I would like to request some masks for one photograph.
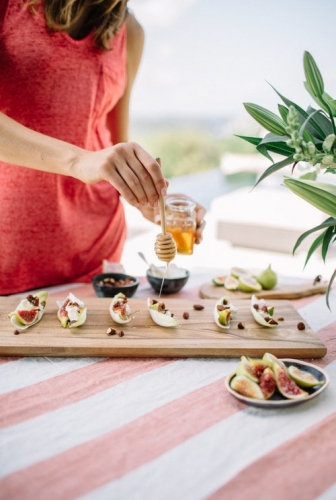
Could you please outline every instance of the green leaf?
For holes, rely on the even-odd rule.
[[[299,179],[308,180],[316,180],[317,176],[317,172],[315,169],[314,171],[308,172],[300,176]]]
[[[279,112],[281,117],[286,124],[287,122],[287,116],[289,111],[287,107],[280,104],[279,103],[278,108]]]
[[[288,138],[285,136],[280,136],[270,133],[262,139],[257,148],[259,150],[260,146],[266,146],[267,149],[275,153],[285,156],[293,155],[295,152],[295,150],[286,144]]]
[[[324,232],[321,234],[314,240],[307,253],[306,259],[304,264],[304,268],[305,268],[309,260],[312,255],[316,250],[322,243],[324,238],[325,232]]]
[[[303,199],[323,212],[333,217],[336,217],[336,195],[325,190],[319,187],[313,185],[314,181],[303,180],[299,179],[289,178],[284,178],[284,185],[288,188],[294,193]],[[327,183],[325,186],[330,187]],[[321,183],[318,184],[321,186]]]
[[[329,217],[329,218],[325,220],[321,225],[316,226],[309,230],[305,232],[299,237],[294,246],[293,251],[293,255],[297,249],[300,245],[304,239],[314,232],[324,229],[328,228],[328,227],[336,225],[336,218]]]
[[[321,110],[317,110],[319,111],[314,117],[312,121],[312,124],[316,125],[316,130],[320,130],[321,131],[321,135],[319,138],[322,140],[324,140],[326,136],[330,135],[332,132],[332,125],[330,120]],[[316,110],[310,106],[309,106],[307,110],[308,115],[312,114]]]
[[[276,163],[267,168],[257,181],[254,186],[255,187],[263,180],[277,171],[286,166],[294,162],[293,157],[292,155],[291,157]]]
[[[254,137],[244,136],[238,135],[236,134],[235,136],[244,140],[256,146],[262,141],[262,138],[258,138]]]
[[[292,105],[296,110],[299,121],[302,123],[305,121],[308,116],[308,113],[298,105],[278,92],[271,84],[269,84],[282,100],[288,107]],[[313,136],[322,140],[328,135],[324,133],[322,129],[315,119],[307,125],[307,129]]]
[[[329,309],[330,310],[331,310],[330,306],[329,299],[330,294],[332,285],[334,280],[335,280],[336,276],[336,268],[332,275],[330,279],[326,294],[326,302]]]
[[[314,95],[321,98],[323,94],[324,90],[324,84],[322,76],[318,68],[314,59],[308,51],[305,51],[303,60],[304,70],[306,78],[306,82],[309,87]]]
[[[288,136],[288,135],[285,129],[285,124],[282,119],[272,112],[262,107],[252,103],[244,103],[244,106],[248,113],[263,127],[267,130],[277,135],[283,135]]]
[[[335,226],[330,226],[326,231],[324,235],[322,246],[322,257],[324,262],[325,262],[327,253],[329,246],[332,242],[335,229]]]

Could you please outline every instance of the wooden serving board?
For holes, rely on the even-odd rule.
[[[45,312],[41,321],[18,335],[13,334],[15,329],[8,318],[8,313],[16,308],[19,299],[12,297],[1,297],[0,302],[0,355],[11,356],[64,356],[149,357],[238,357],[242,355],[261,356],[266,352],[270,352],[279,357],[304,358],[322,358],[327,351],[325,346],[307,325],[304,331],[297,330],[297,323],[303,320],[289,301],[273,301],[276,317],[282,316],[284,320],[274,329],[263,327],[255,322],[251,313],[249,300],[235,300],[235,305],[238,309],[229,329],[221,329],[214,323],[213,310],[216,303],[212,300],[200,300],[199,303],[204,305],[204,309],[199,311],[193,309],[194,302],[181,299],[164,299],[165,304],[179,322],[179,326],[175,328],[166,328],[156,325],[151,319],[144,299],[129,299],[130,306],[135,315],[130,323],[122,325],[115,324],[109,314],[111,299],[99,298],[89,298],[85,300],[88,310],[87,323],[76,329],[63,329],[57,318],[57,306],[55,297],[49,297]],[[107,335],[107,328],[113,326],[117,331],[124,330],[124,337]],[[245,329],[241,330],[236,327],[241,321],[245,323]],[[189,319],[183,319],[183,312],[189,312]]]
[[[325,294],[328,287],[328,282],[326,281],[315,284],[309,283],[300,283],[296,284],[286,283],[278,283],[275,288],[271,290],[264,290],[254,293],[244,292],[239,290],[231,291],[222,286],[216,286],[211,281],[200,286],[200,297],[207,299],[219,299],[225,295],[229,296],[232,300],[241,299],[250,299],[253,294],[258,298],[273,299],[286,299],[291,300],[318,294]]]

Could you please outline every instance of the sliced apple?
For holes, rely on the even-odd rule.
[[[160,326],[165,327],[174,327],[178,326],[178,323],[171,312],[167,308],[166,310],[165,304],[154,299],[148,298],[147,303],[148,310],[153,321]]]

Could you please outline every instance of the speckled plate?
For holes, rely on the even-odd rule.
[[[309,396],[301,399],[285,399],[277,390],[269,400],[264,400],[264,401],[251,398],[241,395],[235,391],[229,386],[232,379],[236,374],[236,372],[231,373],[226,377],[225,382],[226,389],[237,399],[242,402],[249,405],[262,408],[280,408],[294,406],[308,401],[316,397],[326,389],[330,381],[328,374],[322,369],[312,364],[294,359],[282,358],[281,360],[287,367],[293,365],[300,369],[310,373],[319,381],[325,381],[324,385],[311,388],[304,388],[305,391],[309,392]]]

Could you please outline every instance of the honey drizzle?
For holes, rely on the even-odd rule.
[[[161,298],[162,290],[166,275],[168,268],[169,264],[167,261],[166,266],[166,268],[164,273],[163,276],[162,282],[161,284],[159,296],[159,301]]]

